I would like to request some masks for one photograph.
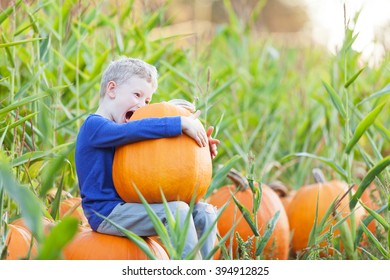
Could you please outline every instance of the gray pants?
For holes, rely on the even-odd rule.
[[[157,234],[149,217],[143,205],[139,203],[123,203],[116,206],[107,218],[112,221],[140,236],[152,236]],[[212,205],[202,202],[198,202],[194,207],[190,221],[189,227],[183,254],[182,259],[193,249],[204,232],[208,230],[216,218],[216,210]],[[184,224],[185,218],[190,209],[187,203],[180,201],[173,201],[167,203],[174,217],[175,217],[178,210],[180,227]],[[201,254],[205,258],[214,247],[216,239],[216,226],[215,224],[207,239],[201,249]],[[105,220],[99,225],[97,231],[102,233],[121,236],[124,236],[118,229],[109,222]],[[166,214],[163,204],[149,204],[153,210],[163,223],[166,224]]]

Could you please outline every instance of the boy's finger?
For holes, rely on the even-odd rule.
[[[210,126],[207,131],[207,136],[210,137],[214,129],[214,127],[212,126]]]
[[[201,112],[202,111],[198,110],[193,114],[192,113],[192,118],[195,119],[196,119],[200,116]]]

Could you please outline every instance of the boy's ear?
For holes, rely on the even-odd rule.
[[[115,90],[117,85],[116,84],[114,81],[109,81],[106,87],[106,94],[111,98],[115,98]]]

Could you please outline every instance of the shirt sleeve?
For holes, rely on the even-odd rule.
[[[147,118],[139,120],[130,121],[127,123],[119,124],[99,116],[93,116],[88,119],[85,125],[86,130],[85,132],[89,135],[88,139],[91,145],[97,148],[113,147],[117,146],[149,139],[166,138],[181,135],[181,120],[180,116],[156,118]]]

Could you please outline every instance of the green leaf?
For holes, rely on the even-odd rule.
[[[348,155],[361,137],[365,132],[375,121],[375,120],[384,107],[385,103],[383,103],[379,105],[368,114],[367,115],[357,126],[353,135],[353,136],[346,146],[346,152]]]
[[[50,150],[44,151],[39,151],[27,152],[25,153],[21,156],[12,160],[10,164],[11,164],[11,167],[16,167],[24,164],[28,162],[31,162],[36,160],[45,158],[51,156],[57,151],[62,149],[65,148],[70,145],[74,145],[74,142],[70,142],[64,144],[58,145]]]
[[[390,259],[390,254],[383,246],[380,242],[367,227],[364,223],[360,222],[362,223],[360,224],[364,232],[367,236],[368,238],[371,242],[386,259]]]
[[[45,197],[46,194],[49,189],[53,187],[53,184],[56,178],[56,175],[60,172],[62,168],[61,168],[65,161],[65,160],[69,154],[73,151],[75,146],[75,141],[68,146],[66,150],[54,158],[48,167],[44,171],[44,177],[45,179],[40,189],[40,196],[41,198]]]
[[[30,39],[27,39],[19,41],[10,42],[8,43],[4,43],[0,44],[0,48],[3,48],[13,46],[24,44],[37,41],[43,40],[46,38],[34,38]]]
[[[257,246],[255,254],[256,256],[260,256],[262,253],[274,230],[275,227],[280,214],[280,210],[275,213],[275,214],[267,224],[266,227],[266,229],[258,245]]]
[[[259,232],[256,226],[251,214],[249,210],[236,199],[234,195],[232,195],[233,200],[247,222],[253,232],[255,236],[260,236]]]
[[[390,93],[390,83],[389,83],[382,89],[372,94],[368,97],[359,102],[357,105],[361,105],[361,104],[366,102],[372,99],[381,97]]]
[[[4,189],[5,191],[12,200],[16,202],[20,209],[27,226],[28,226],[36,237],[37,237],[38,241],[42,239],[43,234],[43,230],[41,221],[43,216],[43,206],[40,200],[26,187],[17,182],[13,175],[12,171],[9,165],[6,161],[2,153],[0,153],[0,190]]]
[[[13,13],[14,9],[15,9],[19,6],[22,1],[23,0],[19,0],[12,6],[10,6],[8,7],[0,13],[0,24],[1,24]]]
[[[330,97],[332,102],[343,119],[346,119],[346,112],[340,96],[337,93],[327,82],[323,81],[322,82],[326,89]]]
[[[361,226],[360,225],[357,229],[355,240],[355,247],[357,247],[360,242],[361,239],[363,234],[363,230]],[[361,222],[366,226],[368,226],[369,223],[374,220],[374,217],[370,215],[369,215]],[[385,209],[386,209],[387,205],[383,205],[383,206],[376,210],[375,212],[378,214],[382,213]]]
[[[348,176],[346,171],[339,165],[337,163],[330,159],[314,155],[315,154],[305,153],[307,152],[303,152],[301,153],[297,153],[289,155],[286,156],[281,159],[281,162],[285,162],[290,160],[295,157],[306,157],[318,160],[326,164],[330,167],[340,175],[346,180],[348,179]]]
[[[355,74],[345,83],[344,88],[348,88],[357,78],[362,72],[365,68],[364,66],[362,69],[361,69]]]
[[[153,225],[165,248],[168,252],[169,256],[172,257],[176,255],[176,251],[173,247],[170,241],[170,238],[168,232],[166,228],[162,222],[143,196],[142,194],[134,184],[133,185],[141,201],[144,206],[147,213]]]
[[[15,109],[19,107],[30,103],[34,101],[42,98],[48,96],[45,94],[41,94],[43,95],[39,95],[27,97],[22,99],[18,101],[16,101],[9,105],[1,109],[0,110],[0,117],[2,117],[10,112]]]
[[[379,224],[381,224],[386,231],[389,231],[390,227],[390,226],[389,222],[374,210],[370,208],[360,201],[360,204],[364,207],[371,217],[379,222]]]
[[[38,112],[34,112],[34,113],[28,115],[24,117],[19,119],[15,122],[14,122],[11,124],[7,125],[7,126],[0,129],[0,132],[2,132],[6,130],[14,128],[20,125],[21,124],[22,124],[26,121],[32,118],[36,115],[38,114]]]
[[[39,260],[54,260],[61,259],[62,255],[61,254],[63,248],[71,241],[78,231],[78,219],[69,216],[64,218],[55,226],[51,229],[49,234],[44,240],[41,244],[39,252],[37,258]]]
[[[352,209],[353,209],[362,195],[365,190],[369,185],[375,178],[377,176],[381,173],[383,169],[385,169],[389,164],[390,166],[390,156],[387,156],[387,157],[378,162],[377,164],[370,169],[359,185],[359,186],[354,195],[353,195],[349,205],[351,210]]]

